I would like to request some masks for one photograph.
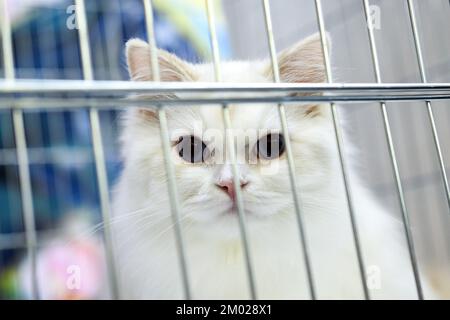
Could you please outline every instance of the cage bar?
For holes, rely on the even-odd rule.
[[[239,178],[239,174],[236,162],[236,158],[234,144],[234,139],[231,130],[231,120],[228,105],[224,103],[222,106],[223,121],[226,134],[226,144],[228,148],[232,170],[233,178],[233,183],[236,195],[236,199],[238,214],[239,225],[244,254],[246,265],[246,269],[248,278],[250,295],[252,299],[257,299],[256,285],[253,270],[253,265],[251,260],[246,220]],[[205,0],[211,46],[214,69],[215,79],[219,83],[221,80],[220,57],[215,26],[215,22],[213,10],[213,6],[211,0]]]
[[[383,119],[384,129],[388,146],[389,152],[397,190],[398,199],[400,203],[405,234],[413,272],[419,300],[423,300],[423,293],[418,266],[410,224],[401,180],[399,170],[394,144],[393,143],[391,129],[387,112],[386,103],[380,101],[380,105]],[[363,0],[364,12],[367,23],[371,54],[376,81],[377,83],[381,83],[381,76],[377,51],[373,30],[372,21],[370,15],[369,0]]]
[[[39,299],[39,287],[37,273],[37,259],[36,255],[37,245],[37,237],[36,233],[31,181],[24,123],[23,111],[20,109],[12,109],[13,126],[18,162],[20,185],[20,190],[25,228],[25,237],[27,250],[27,254],[29,259],[31,272],[30,274],[31,280],[31,297],[34,299]],[[5,77],[6,81],[11,83],[15,81],[14,59],[12,38],[11,27],[6,0],[3,0],[0,6],[0,19]]]
[[[286,97],[274,96],[256,97],[258,96],[244,97],[219,97],[207,98],[203,97],[195,98],[182,98],[174,100],[166,99],[144,100],[146,99],[134,100],[117,99],[117,96],[97,97],[86,97],[74,98],[67,100],[60,98],[41,97],[39,101],[40,105],[36,108],[35,99],[30,97],[4,98],[0,99],[0,110],[15,108],[35,110],[38,109],[49,110],[58,110],[70,108],[74,110],[85,109],[85,105],[90,105],[98,109],[133,108],[138,106],[145,107],[152,105],[156,106],[161,104],[182,107],[187,104],[214,104],[227,103],[225,104],[240,103],[246,105],[258,103],[274,103],[283,102],[287,107],[292,106],[292,103],[299,104],[305,104],[327,102],[338,102],[341,104],[348,104],[361,102],[384,101],[397,101],[401,102],[408,101],[441,100],[450,100],[450,95],[429,95],[425,94],[413,95],[379,95],[367,94],[351,96],[346,95],[336,96],[292,96]]]
[[[185,88],[171,84],[150,86],[146,85],[128,86],[132,82],[125,81],[115,82],[111,85],[104,81],[91,82],[84,86],[77,80],[60,80],[63,84],[49,90],[42,88],[49,82],[54,84],[54,80],[42,80],[38,82],[34,80],[16,81],[22,83],[17,86],[0,79],[0,95],[4,95],[0,101],[0,109],[27,109],[34,110],[38,109],[57,110],[69,108],[74,110],[85,109],[86,104],[101,109],[130,108],[140,106],[147,107],[151,105],[157,106],[161,104],[181,107],[188,104],[223,104],[240,103],[246,105],[257,103],[272,103],[283,102],[288,108],[292,103],[301,104],[327,102],[337,102],[344,104],[363,102],[398,101],[450,100],[450,93],[448,89],[442,90],[427,86],[423,91],[417,89],[415,84],[407,87],[394,85],[390,87],[382,87],[375,85],[368,88],[364,86],[340,84],[325,87],[321,86],[285,86],[281,82],[279,86],[268,86],[261,83],[248,86],[230,86],[226,84],[222,86],[213,86],[209,83],[197,83],[187,84]],[[210,84],[218,92],[212,97],[190,95],[189,98],[168,99],[161,96],[157,99],[127,99],[126,94],[178,92],[188,92],[192,93],[211,92]],[[51,95],[57,93],[80,93],[81,91],[90,95],[75,96],[69,100]],[[38,108],[32,94],[45,93],[49,95],[40,97]],[[286,95],[290,93],[322,93],[322,95]],[[263,97],[254,94],[262,91],[271,94]],[[12,99],[11,95],[17,93],[25,93]],[[123,84],[122,89],[116,89],[118,84]],[[245,95],[241,93],[254,93],[251,95]],[[98,82],[99,88],[94,87]],[[408,107],[400,104],[399,107]]]
[[[206,82],[192,82],[180,83],[174,82],[166,83],[118,81],[106,81],[98,80],[94,81],[76,80],[53,80],[17,79],[13,82],[0,79],[0,93],[5,94],[21,93],[25,94],[54,93],[71,93],[108,94],[150,93],[154,94],[187,92],[192,93],[218,92],[235,93],[256,93],[260,92],[269,93],[320,93],[339,98],[344,94],[366,95],[371,94],[384,94],[378,100],[389,99],[388,94],[410,94],[419,93],[425,95],[430,95],[429,99],[433,99],[433,94],[447,95],[450,100],[450,83],[330,83],[228,83]],[[317,99],[331,99],[325,97],[321,98]],[[280,99],[285,97],[280,94]],[[353,98],[348,95],[348,99]]]
[[[103,147],[101,134],[101,130],[98,111],[96,108],[90,107],[89,114],[91,129],[91,135],[93,147],[96,171],[96,177],[100,201],[101,212],[104,223],[104,232],[105,252],[107,264],[108,277],[108,281],[113,299],[119,299],[119,292],[115,260],[114,258],[113,243],[111,232],[110,215],[110,202],[108,188],[108,181]],[[75,0],[76,10],[76,16],[78,27],[79,42],[80,48],[83,76],[85,81],[93,81],[94,79],[90,50],[88,29],[85,4],[84,0]]]
[[[160,126],[165,167],[168,180],[168,191],[171,209],[172,209],[172,218],[174,223],[174,227],[177,249],[180,263],[184,294],[186,299],[191,299],[191,293],[188,268],[184,240],[180,220],[180,211],[177,187],[175,179],[175,172],[171,160],[169,131],[165,109],[163,105],[158,105],[158,115]],[[143,0],[145,18],[146,24],[147,36],[150,47],[150,58],[153,80],[155,82],[160,82],[160,76],[158,59],[158,55],[155,38],[153,22],[153,12],[151,0]]]
[[[279,71],[271,20],[269,0],[263,0],[267,34],[271,56],[275,83],[222,84],[218,83],[160,83],[157,51],[153,27],[153,13],[151,0],[143,0],[148,38],[151,50],[151,64],[155,83],[131,83],[127,81],[94,81],[85,4],[85,0],[74,0],[77,7],[78,32],[84,81],[74,80],[20,80],[15,78],[14,56],[11,27],[8,15],[7,0],[0,0],[0,22],[5,79],[0,81],[0,110],[12,109],[13,128],[16,148],[25,233],[0,236],[0,249],[26,248],[31,268],[32,297],[39,300],[39,286],[37,272],[36,252],[42,242],[37,241],[29,163],[33,158],[27,147],[24,123],[24,110],[56,109],[69,108],[79,110],[88,106],[101,210],[105,227],[105,247],[108,271],[108,278],[113,298],[119,298],[119,294],[110,225],[110,209],[108,183],[99,117],[99,110],[116,106],[131,107],[155,105],[159,115],[164,161],[168,182],[168,191],[174,224],[185,297],[191,299],[189,275],[180,220],[180,207],[173,165],[170,161],[170,143],[166,111],[165,107],[193,103],[222,105],[223,118],[230,155],[237,200],[238,216],[251,297],[255,299],[257,294],[247,232],[245,212],[239,182],[229,108],[230,103],[248,104],[262,102],[277,103],[282,129],[286,137],[287,159],[301,243],[305,257],[306,269],[312,298],[315,299],[314,281],[308,251],[307,239],[302,220],[301,199],[297,184],[285,112],[290,103],[296,102],[295,108],[300,104],[315,102],[330,103],[331,112],[357,256],[361,274],[365,298],[370,298],[365,277],[364,262],[353,205],[351,188],[343,148],[342,130],[339,125],[339,116],[335,101],[344,103],[376,101],[380,103],[384,127],[407,243],[419,299],[423,299],[418,262],[416,256],[409,218],[386,105],[386,101],[407,101],[420,100],[425,102],[448,204],[450,210],[450,189],[431,101],[443,99],[450,100],[450,83],[429,83],[427,79],[415,9],[413,0],[407,0],[408,10],[422,83],[394,84],[382,83],[375,39],[369,15],[369,0],[362,0],[369,29],[368,33],[376,84],[358,83],[333,83],[321,0],[315,0],[316,11],[327,75],[328,84],[292,84],[280,83]],[[196,93],[219,92],[212,98],[197,96],[175,100],[130,100],[125,97],[130,93],[164,93],[183,92]],[[205,0],[209,26],[214,68],[217,82],[221,80],[220,58],[211,0]],[[325,96],[301,96],[289,97],[288,93],[321,93]],[[70,100],[51,95],[61,93],[81,94]],[[35,94],[50,94],[39,99],[40,106],[36,106]],[[257,97],[258,92],[269,92],[271,96]],[[245,93],[254,93],[251,98]]]
[[[337,147],[340,163],[342,177],[346,195],[348,208],[357,257],[363,291],[365,299],[370,299],[369,291],[367,286],[365,266],[363,258],[355,214],[353,206],[352,193],[350,189],[349,179],[343,151],[343,142],[341,128],[340,129],[336,105],[332,102],[330,105]],[[325,68],[328,83],[332,83],[333,81],[328,45],[321,0],[315,0],[316,13],[321,40],[323,56],[324,56]]]
[[[278,111],[283,135],[286,137],[285,142],[290,181],[298,227],[303,256],[305,263],[306,272],[311,299],[316,300],[316,295],[309,251],[308,243],[302,215],[302,203],[297,184],[294,160],[290,143],[288,126],[285,112],[285,108],[283,104],[279,102],[278,107]],[[274,82],[279,83],[280,81],[280,76],[278,62],[273,33],[273,30],[269,4],[268,0],[263,0],[263,5],[265,20],[265,24],[268,40],[271,59]]]
[[[430,101],[426,101],[426,106],[429,120],[432,131],[433,140],[438,158],[440,172],[446,195],[447,199],[447,204],[450,210],[450,191],[449,184],[446,172],[445,165],[438,134],[433,111],[432,106]],[[414,1],[408,0],[407,2],[409,15],[414,39],[415,47],[419,68],[421,79],[423,83],[427,83],[427,79],[423,57],[420,36],[418,30],[414,5]]]

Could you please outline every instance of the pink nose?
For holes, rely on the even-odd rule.
[[[227,193],[230,198],[234,201],[235,199],[235,190],[234,185],[232,180],[227,180],[229,179],[225,180],[222,180],[217,183],[217,186],[225,192]],[[248,183],[249,182],[241,181],[240,184],[241,188],[245,187]]]

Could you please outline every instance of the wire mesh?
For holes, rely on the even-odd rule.
[[[180,205],[175,177],[170,158],[170,143],[165,109],[188,103],[203,104],[222,104],[224,127],[229,130],[232,126],[228,109],[228,104],[237,103],[250,106],[260,102],[277,103],[284,136],[288,137],[288,126],[284,109],[313,102],[330,103],[340,163],[360,271],[362,288],[366,299],[371,297],[365,280],[364,249],[360,242],[343,144],[344,139],[335,102],[345,104],[376,101],[380,103],[383,124],[407,241],[419,300],[424,298],[419,271],[419,263],[416,253],[402,178],[386,103],[396,101],[399,107],[405,101],[416,101],[425,102],[435,150],[439,166],[439,175],[445,194],[447,205],[450,210],[450,192],[446,168],[445,150],[440,140],[432,101],[450,100],[450,82],[428,82],[422,49],[422,43],[413,0],[408,0],[407,5],[416,56],[422,83],[382,83],[378,51],[370,15],[370,2],[362,0],[365,20],[368,24],[369,47],[377,83],[333,83],[326,38],[325,19],[321,0],[314,1],[324,57],[328,84],[292,84],[280,83],[269,1],[263,0],[264,18],[274,76],[274,83],[263,84],[259,83],[236,84],[220,83],[159,83],[159,72],[153,72],[155,83],[134,83],[122,81],[105,81],[95,80],[84,0],[76,0],[81,68],[84,80],[16,80],[14,64],[13,40],[11,36],[11,25],[7,13],[7,2],[3,0],[0,13],[4,80],[0,80],[0,110],[12,110],[12,120],[19,171],[20,191],[25,232],[0,237],[0,250],[25,247],[31,266],[32,298],[40,299],[37,275],[36,251],[38,246],[29,158],[33,154],[27,143],[24,115],[25,110],[59,109],[82,110],[89,106],[90,129],[101,212],[105,228],[104,236],[109,284],[113,298],[120,298],[110,226],[110,205],[108,179],[99,110],[110,110],[112,104],[116,107],[138,107],[152,104],[158,107],[162,143],[164,152],[170,202],[172,210],[185,298],[189,299],[196,294],[190,288],[189,271],[180,221]],[[239,222],[249,284],[250,298],[258,298],[252,262],[244,208],[234,153],[233,139],[230,135],[228,140],[236,192]],[[302,219],[301,192],[297,185],[294,161],[288,138],[287,149],[289,174],[311,298],[316,298],[316,293],[306,234]],[[211,0],[206,0],[206,14],[208,18],[213,61],[217,82],[221,82],[220,61]],[[143,0],[147,35],[152,53],[151,65],[153,70],[158,70],[156,42],[153,26],[153,11],[151,0]],[[122,99],[131,93],[163,93],[188,92],[193,96],[174,101],[169,100],[133,101]],[[115,60],[108,49],[106,55],[111,64]],[[205,93],[215,92],[215,98],[204,98]],[[321,93],[322,95],[301,95],[297,93]],[[261,92],[270,94],[263,97],[256,96]],[[102,60],[96,51],[94,60]],[[121,75],[117,74],[111,77],[119,80]],[[60,95],[71,95],[70,100]]]

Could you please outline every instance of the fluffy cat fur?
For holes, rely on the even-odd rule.
[[[125,114],[121,138],[124,169],[115,189],[114,202],[115,222],[113,230],[123,298],[152,299],[183,298],[182,282],[173,229],[157,114],[150,109],[129,109]],[[305,227],[311,257],[314,280],[318,298],[347,299],[364,297],[358,267],[331,119],[329,105],[290,106],[285,108],[302,204]],[[248,283],[237,219],[231,199],[216,184],[219,179],[231,176],[229,164],[192,164],[182,161],[173,146],[172,154],[178,188],[188,267],[193,299],[249,299]],[[309,295],[297,224],[293,204],[286,155],[263,164],[239,164],[241,178],[247,183],[242,190],[258,296],[262,299],[309,299]],[[351,186],[362,248],[371,298],[416,299],[417,295],[402,225],[382,208],[356,179],[352,178]],[[278,57],[282,82],[326,82],[320,39],[317,33],[281,52]],[[176,131],[181,129],[190,132],[201,128],[223,130],[221,107],[216,105],[203,105],[166,108],[172,143],[177,141]],[[281,133],[280,122],[276,104],[262,104],[255,105],[230,105],[232,128],[237,129],[264,129]],[[163,50],[158,50],[161,81],[214,81],[212,64],[190,64]],[[272,82],[271,64],[268,59],[259,61],[234,61],[221,63],[223,82]],[[150,49],[146,42],[134,38],[125,45],[131,79],[135,81],[152,81],[153,77],[150,65]],[[277,165],[277,174],[262,174],[261,167]],[[207,146],[218,155],[224,152],[222,145],[212,143]],[[423,276],[422,281],[427,298],[434,297]],[[256,142],[250,138],[249,146]]]

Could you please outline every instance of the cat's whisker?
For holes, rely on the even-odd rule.
[[[172,230],[176,223],[172,222],[168,226],[145,242],[137,243],[133,243],[130,248],[131,249],[127,250],[127,255],[133,255],[133,253],[142,249],[142,247],[150,244],[153,243],[168,232],[168,231]],[[142,224],[136,231],[135,235],[139,234],[138,233],[152,225],[149,220],[147,223]],[[180,223],[185,221],[190,215],[188,214],[180,218]],[[127,242],[122,243],[122,246],[129,243],[128,242],[128,241],[133,242],[134,239],[131,237],[130,239],[129,237]],[[170,241],[166,242],[165,241],[166,245],[170,245]],[[120,247],[117,249],[120,249],[121,245]]]
[[[164,222],[162,221],[166,219],[171,219],[171,217],[169,216],[164,216],[162,217],[158,217],[162,219],[157,220],[149,219],[148,221],[144,221],[144,223],[143,224],[140,220],[141,223],[137,228],[133,230],[134,233],[128,237],[127,242],[123,242],[122,244],[123,246],[123,243],[128,243],[128,241],[133,241],[133,236],[139,237],[139,234],[147,229],[148,229],[158,223]],[[175,224],[174,222],[171,222],[169,226],[165,229],[156,235],[155,238],[151,238],[150,240],[152,241],[161,236],[169,230],[173,228]],[[193,214],[187,214],[180,218],[179,223],[184,222]],[[134,248],[137,245],[133,244]]]
[[[154,216],[158,216],[160,214],[154,213],[149,214],[147,211],[150,207],[145,207],[121,215],[119,216],[110,218],[109,222],[107,223],[103,221],[73,236],[68,240],[63,242],[62,245],[69,246],[75,242],[92,236],[103,229],[107,226],[113,226],[113,225],[127,220],[128,219],[138,218],[137,221],[144,220],[150,218]],[[131,222],[137,222],[135,220]]]
[[[150,231],[151,228],[158,229],[155,227],[159,224],[161,224],[165,221],[170,219],[170,216],[163,216],[165,217],[158,216],[158,219],[150,218],[146,219],[142,219],[139,221],[135,221],[134,224],[133,232],[131,233],[127,233],[127,235],[126,240],[123,240],[118,244],[117,249],[119,250],[126,245],[128,245],[132,247],[136,246],[135,242],[135,238],[137,238],[141,237],[142,232],[148,230]],[[122,232],[126,232],[128,231],[124,229],[120,231]],[[139,224],[136,228],[136,223],[140,223]]]

